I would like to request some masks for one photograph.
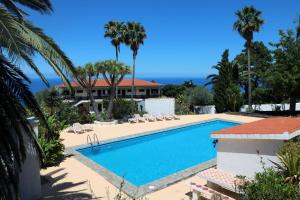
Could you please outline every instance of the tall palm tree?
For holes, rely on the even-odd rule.
[[[241,36],[246,40],[246,44],[245,45],[247,49],[248,63],[248,106],[249,112],[252,108],[251,101],[251,73],[250,46],[253,39],[253,33],[255,32],[259,32],[264,22],[261,18],[261,12],[257,10],[252,6],[248,7],[248,5],[241,10],[239,10],[235,13],[238,18],[236,22],[234,23],[233,28],[238,31]]]
[[[95,100],[92,92],[98,79],[99,75],[99,71],[98,67],[90,63],[89,63],[82,67],[80,66],[76,68],[76,73],[75,78],[78,85],[85,89],[87,93],[96,116],[96,120],[100,120],[100,118],[98,108],[95,103]]]
[[[0,63],[0,177],[0,199],[19,199],[19,189],[18,191],[19,173],[26,156],[26,147],[24,143],[24,137],[29,138],[29,141],[36,141],[32,128],[26,118],[26,113],[25,108],[30,109],[38,117],[41,122],[46,124],[44,117],[33,95],[30,91],[28,87],[30,80],[22,71],[19,64],[24,63],[31,67],[48,86],[48,82],[32,59],[33,54],[40,54],[61,78],[66,84],[70,84],[65,73],[74,72],[73,64],[53,40],[49,36],[45,35],[41,29],[35,26],[25,19],[27,15],[17,4],[24,6],[43,13],[49,13],[53,10],[49,0],[1,0],[0,3]],[[38,143],[33,143],[36,148]]]
[[[133,67],[132,76],[131,95],[131,100],[133,104],[133,98],[135,95],[135,89],[134,85],[135,81],[135,73],[136,61],[136,57],[138,53],[139,48],[141,44],[144,44],[144,41],[147,37],[145,29],[142,24],[141,24],[137,22],[127,22],[126,26],[125,35],[124,33],[125,44],[129,46],[133,53]]]
[[[131,73],[131,71],[130,67],[122,63],[112,60],[109,60],[105,61],[99,62],[95,64],[99,70],[107,84],[110,86],[110,95],[108,109],[108,114],[111,119],[112,117],[113,102],[115,95],[116,91],[115,89],[118,84],[124,79],[124,76]]]
[[[118,61],[118,57],[120,50],[120,46],[121,44],[124,40],[124,31],[125,27],[123,22],[113,21],[109,21],[108,23],[104,25],[105,31],[104,36],[105,38],[109,38],[111,39],[111,43],[115,48],[116,57],[116,61]]]

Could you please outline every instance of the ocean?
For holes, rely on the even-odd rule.
[[[181,85],[182,84],[186,81],[192,80],[194,84],[200,86],[202,86],[208,81],[204,78],[186,77],[175,77],[169,78],[171,77],[163,78],[150,78],[152,77],[142,78],[143,77],[137,79],[141,79],[149,81],[154,81],[164,85],[167,84]],[[30,80],[33,82],[30,85],[30,90],[34,93],[38,92],[42,90],[47,89],[47,86],[40,80],[42,79],[34,78]],[[49,78],[51,79],[47,79],[51,87],[52,86],[62,84],[62,83],[61,79],[57,78]]]

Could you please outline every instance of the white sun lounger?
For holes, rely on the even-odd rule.
[[[165,118],[161,115],[156,115],[155,117],[157,121],[163,121],[164,119]]]
[[[79,123],[74,123],[72,126],[74,133],[79,134],[84,132],[84,129],[83,129],[81,124]]]
[[[138,121],[139,122],[145,122],[146,121],[144,117],[142,117],[138,114],[134,114],[134,119],[135,117]]]
[[[149,114],[144,114],[143,117],[144,119],[150,122],[151,122],[155,121],[155,117]]]
[[[174,118],[172,119],[179,120],[180,120],[180,117],[174,114],[169,115]]]
[[[133,118],[129,118],[128,121],[130,123],[137,123],[138,121],[138,119],[134,117]]]
[[[164,115],[164,117],[166,120],[170,120],[174,119],[171,115],[167,114],[169,115]]]

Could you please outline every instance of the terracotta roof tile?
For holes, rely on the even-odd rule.
[[[272,118],[268,118],[257,121],[252,122],[229,128],[220,130],[212,133],[210,134],[281,134],[288,133],[290,134],[298,130],[300,130],[300,117],[270,117]]]
[[[135,86],[160,86],[160,84],[156,82],[152,82],[138,79],[135,79]],[[130,87],[132,79],[123,79],[119,85],[117,86],[122,87]],[[104,81],[106,80],[100,79],[99,81],[98,79],[95,86],[98,87],[108,87],[108,84]],[[77,83],[75,82],[71,82],[71,86],[74,87],[78,87]],[[63,88],[66,86],[62,84],[57,87]]]

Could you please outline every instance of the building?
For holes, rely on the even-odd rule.
[[[173,98],[149,98],[141,100],[137,103],[138,105],[138,110],[141,112],[147,112],[148,114],[155,115],[160,115],[171,114],[171,115],[175,114],[175,99]]]
[[[263,171],[263,164],[265,168],[273,166],[272,160],[276,162],[279,160],[276,155],[284,142],[300,135],[300,117],[272,117],[245,124],[211,133],[211,137],[218,139],[217,152],[217,169],[228,171],[236,175],[241,175],[253,178],[257,172]]]
[[[135,79],[135,87],[136,93],[134,97],[135,101],[141,101],[142,99],[160,97],[161,95],[161,91],[162,85],[156,82],[144,81],[146,80]],[[76,82],[72,82],[71,85],[74,89],[74,91],[72,94],[65,85],[59,85],[58,87],[60,95],[64,97],[64,99],[74,102],[76,106],[85,106],[88,108],[90,103],[88,95],[86,91],[80,86]],[[98,110],[101,112],[103,109],[103,99],[108,98],[110,94],[110,89],[108,85],[105,80],[101,79],[97,80],[93,94],[95,101],[98,105]],[[125,98],[131,98],[131,87],[132,79],[123,79],[117,87],[116,97]]]
[[[244,176],[248,179],[253,179],[256,173],[261,172],[266,168],[273,167],[274,165],[271,161],[279,163],[279,159],[277,157],[277,153],[284,142],[300,136],[300,117],[273,117],[225,129],[211,133],[211,137],[218,139],[217,148],[217,164],[215,168],[210,168],[200,172],[198,176],[208,182],[205,185],[190,183],[192,191],[192,199],[195,200],[202,199],[201,196],[211,200],[214,195],[221,197],[217,199],[226,199],[231,200],[240,198],[240,194],[239,185],[243,184],[243,180],[238,177],[239,175]]]

